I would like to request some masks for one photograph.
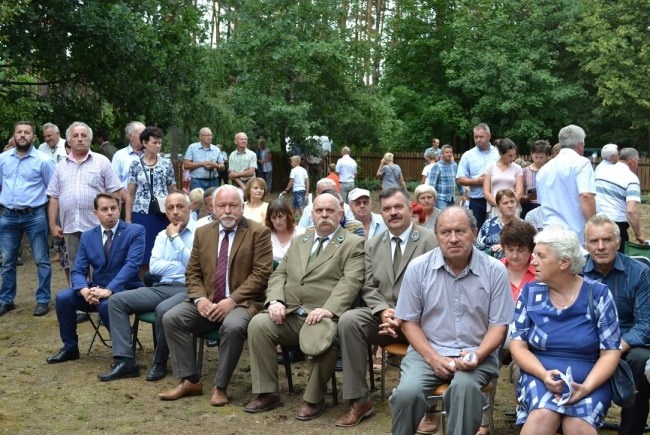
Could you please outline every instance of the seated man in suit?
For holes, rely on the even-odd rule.
[[[158,234],[154,244],[150,261],[150,272],[161,279],[151,287],[144,287],[114,295],[109,300],[110,329],[114,362],[111,366],[111,370],[98,376],[101,381],[110,381],[118,379],[139,376],[139,368],[135,359],[129,315],[155,311],[156,317],[155,329],[156,343],[153,365],[147,376],[147,381],[158,381],[166,375],[169,351],[165,338],[162,322],[163,315],[173,307],[183,302],[187,297],[187,290],[185,286],[185,274],[194,240],[195,221],[190,218],[190,198],[182,191],[174,191],[165,198],[165,213],[170,222],[167,228]]]
[[[324,408],[324,398],[328,381],[333,373],[339,348],[334,321],[353,305],[362,286],[364,272],[363,239],[343,229],[340,225],[342,209],[337,198],[330,194],[324,193],[316,197],[311,213],[316,229],[295,238],[285,257],[270,279],[265,304],[267,311],[254,317],[249,326],[249,345],[253,392],[259,396],[245,406],[244,411],[254,413],[267,411],[283,405],[278,390],[276,345],[294,346],[299,344],[304,353],[313,357],[309,361],[309,376],[303,397],[304,401],[295,418],[301,420],[310,420],[320,416]]]
[[[343,427],[356,426],[365,417],[369,416],[374,410],[373,402],[368,395],[369,390],[366,380],[367,358],[367,344],[387,345],[393,343],[407,343],[394,318],[395,309],[402,280],[407,265],[413,259],[437,247],[437,242],[434,232],[414,225],[411,220],[411,209],[408,198],[400,188],[392,187],[380,191],[379,196],[381,215],[388,229],[379,233],[365,243],[365,280],[361,293],[361,297],[366,306],[345,312],[341,317],[338,327],[343,357],[343,398],[350,401],[350,406],[343,416],[337,420],[336,425]],[[350,193],[351,199],[357,189]]]
[[[197,230],[186,274],[186,282],[189,299],[168,311],[163,318],[163,325],[170,352],[174,376],[181,381],[176,387],[158,395],[161,400],[175,400],[188,396],[202,394],[202,385],[195,361],[192,334],[198,335],[218,330],[220,335],[219,358],[210,403],[214,406],[222,406],[228,403],[227,388],[240,357],[243,348],[249,321],[262,307],[264,295],[272,268],[272,247],[270,230],[261,224],[243,218],[243,198],[240,190],[231,185],[224,185],[216,189],[213,198],[213,222]]]
[[[46,359],[49,364],[60,363],[79,358],[76,310],[99,312],[100,318],[106,327],[110,328],[108,312],[108,300],[112,295],[126,290],[144,286],[138,277],[139,266],[143,259],[145,244],[145,229],[141,225],[127,224],[119,219],[120,213],[120,197],[112,193],[98,193],[94,200],[94,213],[100,221],[100,225],[82,233],[78,251],[71,274],[72,287],[59,292],[56,297],[56,311],[63,347],[58,353]],[[92,282],[86,280],[92,267]]]

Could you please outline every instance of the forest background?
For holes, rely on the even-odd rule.
[[[588,147],[600,147],[609,141],[647,151],[650,135],[650,0],[358,0],[6,0],[0,3],[0,143],[10,137],[14,121],[21,119],[33,120],[37,125],[52,121],[63,130],[74,120],[83,120],[94,129],[107,129],[112,142],[124,144],[124,126],[132,119],[159,126],[167,133],[166,152],[183,152],[202,126],[212,127],[217,142],[231,149],[234,132],[247,131],[251,142],[264,135],[273,150],[284,150],[284,139],[324,134],[333,139],[336,151],[346,145],[358,151],[422,151],[434,136],[462,151],[472,146],[471,127],[480,121],[490,124],[493,137],[511,137],[524,153],[535,139],[546,139],[555,144],[559,128],[572,122],[586,128]]]

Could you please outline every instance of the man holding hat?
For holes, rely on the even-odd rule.
[[[244,411],[252,413],[265,412],[283,405],[278,390],[278,370],[276,345],[293,346],[299,344],[303,352],[310,357],[308,370],[309,376],[303,397],[304,401],[298,410],[296,418],[303,421],[314,419],[322,414],[327,384],[334,370],[339,347],[335,321],[352,306],[362,286],[364,277],[364,239],[341,228],[342,209],[337,198],[327,192],[315,197],[311,216],[316,226],[302,237],[294,240],[284,260],[270,278],[264,306],[267,310],[253,317],[249,325],[248,334],[253,393],[258,396],[244,407]]]

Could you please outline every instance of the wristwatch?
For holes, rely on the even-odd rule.
[[[269,306],[276,303],[281,303],[283,305],[285,304],[281,301],[277,300],[271,300],[268,305]]]
[[[180,235],[178,233],[170,236],[168,236],[168,238],[170,242],[174,242],[172,241]]]

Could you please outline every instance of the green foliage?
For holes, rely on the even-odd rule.
[[[614,2],[605,2],[594,0],[582,0],[580,18],[576,21],[568,49],[575,54],[582,71],[586,74],[585,81],[590,83],[597,94],[599,102],[592,107],[592,114],[599,118],[606,118],[612,121],[600,126],[594,125],[595,130],[618,143],[637,144],[650,138],[650,71],[650,34],[647,29],[650,18],[650,1],[641,1],[625,0]]]
[[[381,184],[382,184],[381,180],[374,178],[364,178],[355,180],[355,186],[361,188],[369,190],[371,192],[378,192],[381,188]]]

